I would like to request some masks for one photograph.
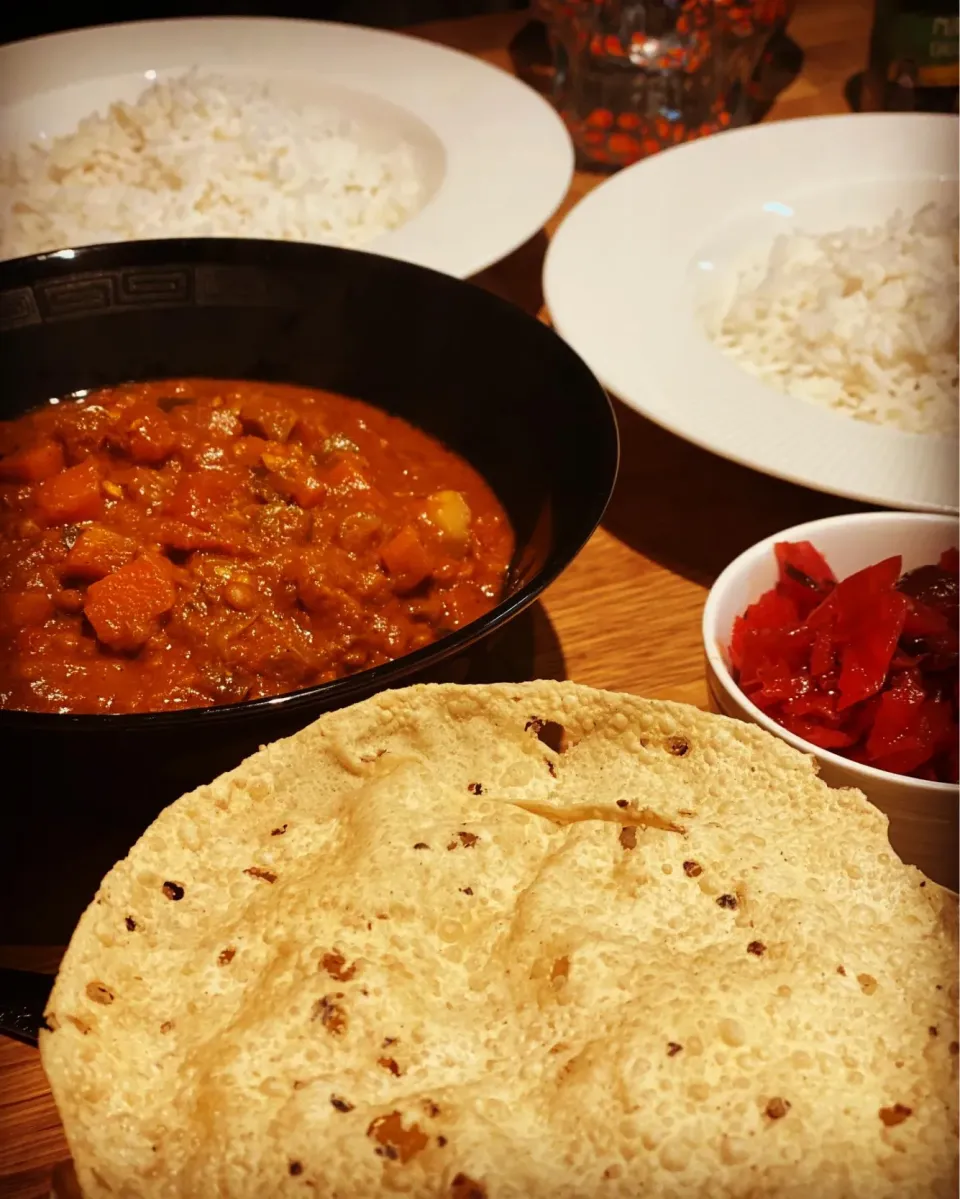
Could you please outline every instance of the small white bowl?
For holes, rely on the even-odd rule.
[[[958,880],[958,810],[960,794],[956,785],[908,778],[855,762],[815,746],[783,728],[747,698],[735,682],[729,664],[728,650],[734,619],[777,582],[774,546],[776,542],[808,540],[822,553],[839,579],[893,554],[902,554],[904,571],[935,562],[944,550],[958,545],[958,523],[954,517],[904,512],[877,512],[833,517],[798,525],[769,537],[746,550],[723,571],[707,596],[702,623],[707,678],[713,700],[724,714],[757,724],[818,760],[821,777],[832,787],[856,787],[890,818],[890,842],[903,860],[918,866],[933,880],[956,891]]]

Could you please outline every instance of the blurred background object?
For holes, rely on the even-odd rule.
[[[960,71],[958,67],[958,36],[960,21],[955,0],[876,0],[869,61],[859,89],[851,98],[854,106],[864,111],[904,111],[957,112]]]
[[[85,5],[7,5],[0,23],[0,41],[7,42],[65,30],[126,21],[186,17],[222,16],[290,18],[339,21],[385,28],[398,28],[423,22],[521,10],[527,7],[527,0],[279,0],[274,5],[260,0],[153,0],[135,5],[119,3],[115,0],[94,0]]]
[[[539,76],[571,132],[581,163],[616,169],[665,148],[760,118],[778,91],[797,74],[803,57],[784,34],[796,0],[648,0],[644,3],[621,0],[535,0],[534,15],[543,22],[542,44],[531,30],[515,48],[516,57],[523,59],[531,82]]]

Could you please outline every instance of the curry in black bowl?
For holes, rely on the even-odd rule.
[[[477,470],[430,436],[375,407],[312,387],[189,378],[130,384],[63,399],[0,426],[0,707],[59,713],[126,713],[172,711],[277,695],[329,682],[396,659],[474,621],[501,599],[514,545],[508,516]]]
[[[15,860],[0,882],[1,937],[47,942],[66,935],[102,874],[164,805],[321,713],[388,687],[420,680],[520,678],[530,667],[496,658],[488,648],[578,553],[602,515],[616,476],[618,434],[607,397],[580,358],[546,326],[479,288],[420,268],[361,252],[273,242],[192,239],[93,247],[0,263],[0,581],[0,738],[21,779],[5,832]]]

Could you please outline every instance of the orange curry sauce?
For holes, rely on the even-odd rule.
[[[324,392],[282,385],[189,379],[125,385],[42,407],[0,427],[0,708],[67,713],[130,713],[181,709],[276,695],[334,679],[399,657],[475,619],[498,602],[514,541],[506,514],[478,472],[426,434],[370,405]]]

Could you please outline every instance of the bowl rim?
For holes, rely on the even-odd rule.
[[[426,667],[445,661],[498,629],[531,605],[579,554],[600,523],[612,495],[619,473],[620,439],[614,406],[609,394],[577,352],[555,330],[494,293],[436,269],[364,250],[259,239],[213,238],[172,238],[96,244],[69,251],[55,250],[0,262],[0,292],[5,275],[13,276],[14,286],[28,285],[34,266],[41,276],[59,261],[70,264],[69,274],[109,268],[107,260],[116,255],[124,260],[112,266],[136,266],[140,249],[148,259],[162,247],[169,248],[169,260],[202,263],[247,261],[245,250],[274,258],[279,270],[295,266],[295,260],[328,257],[377,259],[395,274],[427,275],[448,288],[466,288],[484,304],[511,320],[525,320],[536,337],[554,339],[561,353],[578,362],[592,383],[589,405],[594,431],[594,472],[599,482],[566,530],[566,537],[552,548],[538,570],[518,590],[500,599],[488,612],[435,642],[370,669],[307,688],[236,703],[137,713],[59,713],[0,708],[0,731],[6,734],[33,732],[91,734],[160,732],[236,725],[275,714],[286,716],[312,709],[318,714],[333,707],[343,707],[395,685]]]
[[[725,659],[717,629],[720,600],[732,585],[750,567],[770,553],[777,542],[815,535],[817,531],[870,524],[897,526],[927,524],[958,529],[957,518],[949,514],[898,510],[844,514],[805,522],[774,533],[750,546],[728,564],[713,583],[704,604],[701,623],[701,632],[706,660],[719,686],[749,714],[752,721],[804,753],[812,754],[825,763],[862,778],[865,784],[888,784],[898,782],[916,792],[941,795],[958,794],[960,785],[937,781],[912,778],[853,761],[829,750],[815,746],[777,723],[752,702],[735,681]]]
[[[45,76],[25,94],[16,94],[5,104],[30,107],[64,87],[85,89],[113,76],[135,76],[150,67],[163,77],[184,72],[199,58],[203,75],[239,69],[242,75],[268,80],[279,74],[316,75],[317,46],[328,57],[324,88],[360,92],[420,121],[441,146],[446,160],[439,186],[401,225],[378,235],[369,245],[379,254],[431,266],[463,279],[488,269],[533,238],[561,205],[574,173],[574,148],[564,123],[547,99],[513,74],[454,45],[440,44],[409,31],[264,12],[258,15],[240,12],[136,17],[20,38],[0,47],[0,74],[32,77],[36,62],[48,63],[62,57],[75,65],[52,86]],[[466,125],[474,134],[465,147],[459,133]],[[394,65],[392,70],[377,69],[381,60]],[[90,62],[110,62],[106,70]],[[325,106],[340,107],[331,97]]]
[[[830,194],[845,170],[865,181],[923,179],[956,181],[956,114],[886,113],[831,113],[793,119],[780,132],[763,123],[728,129],[710,137],[674,146],[610,175],[565,214],[546,252],[543,275],[544,296],[556,327],[579,350],[606,387],[627,406],[680,438],[749,469],[827,494],[871,504],[923,511],[957,513],[956,435],[912,433],[860,420],[783,393],[750,373],[716,347],[701,326],[694,279],[706,245],[748,209],[751,195],[757,208],[770,197],[796,193],[798,204],[792,227],[807,224],[799,202],[801,195]],[[949,141],[950,169],[905,166],[889,147],[925,145],[926,138]],[[846,152],[844,168],[829,167],[855,130],[857,154]],[[625,247],[618,231],[628,219],[640,230]],[[747,185],[741,183],[741,158],[755,164]],[[868,168],[861,160],[870,151],[889,163]],[[657,279],[656,289],[636,287],[637,276]],[[850,223],[850,212],[832,222],[834,230]],[[707,176],[718,181],[709,191],[696,185]],[[761,250],[767,235],[758,225],[755,245]],[[778,230],[767,229],[771,246]]]

